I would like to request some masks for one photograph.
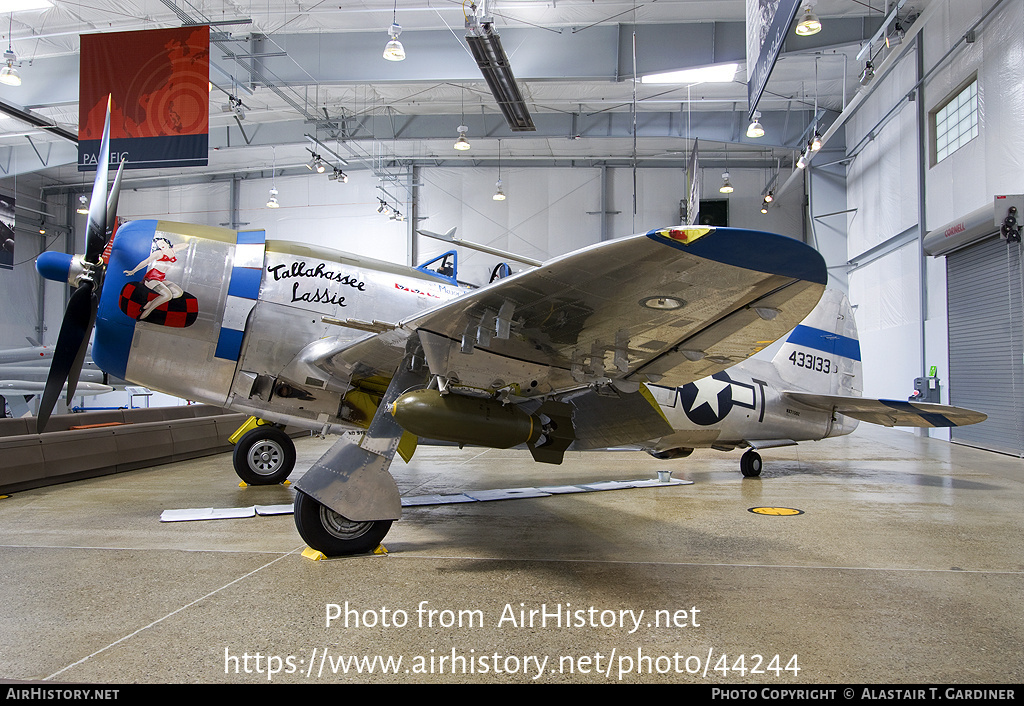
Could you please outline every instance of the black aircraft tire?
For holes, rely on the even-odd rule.
[[[740,465],[742,473],[744,477],[759,477],[762,469],[762,460],[759,454],[752,450],[748,450],[742,455]]]
[[[289,436],[277,427],[267,426],[259,426],[244,435],[236,444],[233,453],[233,465],[237,475],[249,485],[272,485],[281,483],[289,476],[295,466],[296,454],[294,444]]]
[[[371,552],[378,547],[392,525],[392,520],[381,520],[361,522],[351,521],[320,503],[305,493],[297,491],[294,506],[294,517],[297,530],[308,546],[328,556],[339,556]]]

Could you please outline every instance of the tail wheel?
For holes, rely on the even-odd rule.
[[[309,546],[328,556],[338,556],[370,552],[377,548],[390,529],[393,520],[352,521],[327,507],[299,490],[296,495],[294,510],[295,524],[300,535]]]
[[[296,456],[294,444],[289,436],[279,428],[271,426],[259,426],[243,435],[236,445],[233,454],[233,463],[236,473],[242,480],[251,485],[271,485],[283,482],[293,470]]]
[[[762,469],[762,460],[759,454],[753,450],[748,450],[742,455],[740,465],[741,471],[744,477],[758,477]]]

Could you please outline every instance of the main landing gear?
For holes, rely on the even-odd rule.
[[[295,447],[290,437],[278,427],[267,425],[259,425],[247,432],[236,442],[233,454],[233,465],[237,475],[248,485],[272,485],[281,483],[288,477],[294,468],[296,457]]]
[[[740,461],[740,469],[744,477],[758,477],[762,469],[762,460],[759,454],[751,448],[743,454]]]
[[[350,520],[317,501],[299,490],[295,496],[294,517],[297,529],[309,546],[318,550],[327,556],[340,556],[370,552],[377,548],[392,526],[392,520],[378,520],[359,522]]]

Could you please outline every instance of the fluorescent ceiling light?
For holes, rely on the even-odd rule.
[[[671,84],[675,83],[686,84],[732,82],[740,65],[735,63],[697,68],[646,75],[641,78],[641,83],[662,84]]]
[[[46,9],[52,7],[53,3],[48,0],[0,0],[0,13],[4,14],[8,13],[21,11]]]

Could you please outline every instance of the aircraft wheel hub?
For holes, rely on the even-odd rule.
[[[339,539],[348,540],[355,539],[367,533],[373,526],[374,522],[354,522],[325,506],[321,506],[320,511],[322,525],[329,534]]]
[[[281,465],[283,458],[283,449],[275,442],[266,440],[253,446],[249,453],[250,467],[256,472],[261,474],[274,472]]]

